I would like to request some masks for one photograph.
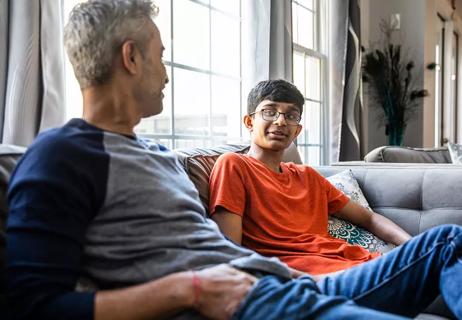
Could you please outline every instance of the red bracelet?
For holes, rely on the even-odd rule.
[[[194,305],[197,306],[199,305],[201,292],[201,282],[200,278],[195,271],[192,271],[192,282],[194,290]]]

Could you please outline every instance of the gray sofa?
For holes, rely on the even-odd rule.
[[[400,225],[411,234],[415,235],[433,226],[444,223],[451,223],[462,224],[462,198],[456,190],[462,190],[462,167],[446,165],[436,167],[429,165],[403,165],[375,164],[367,165],[363,163],[362,165],[340,165],[315,168],[324,176],[328,176],[346,169],[351,169],[371,206],[375,211],[385,215]],[[224,147],[185,149],[176,151],[180,160],[189,176],[198,189],[201,199],[206,206],[208,202],[208,177],[213,166],[219,155],[228,151],[245,153],[248,147],[240,145],[229,145]],[[5,192],[12,169],[23,152],[22,148],[0,145],[0,269],[0,310],[7,310],[4,282],[5,278],[4,263],[5,236],[4,227],[7,211],[5,199]],[[435,303],[427,310],[428,314],[421,315],[418,319],[443,319],[439,317],[454,318],[441,301]],[[300,162],[300,158],[294,146],[285,155],[285,160],[290,161]]]

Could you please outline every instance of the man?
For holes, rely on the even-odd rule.
[[[276,256],[291,267],[312,274],[324,274],[339,271],[362,263],[378,256],[358,246],[349,245],[344,241],[330,237],[327,232],[328,212],[332,213],[341,218],[355,223],[377,235],[386,241],[399,245],[410,239],[410,235],[386,217],[370,211],[352,201],[309,166],[282,163],[283,152],[294,141],[301,131],[300,121],[303,110],[304,98],[295,86],[283,80],[269,80],[258,83],[248,95],[248,111],[243,120],[251,135],[251,146],[246,155],[231,153],[223,154],[217,161],[212,171],[210,181],[210,213],[226,236],[235,242],[267,256]]]
[[[377,319],[397,319],[402,318],[376,310],[388,310],[411,315],[417,312],[438,293],[437,283],[441,282],[443,296],[454,311],[460,303],[460,289],[452,290],[451,284],[460,282],[461,266],[458,261],[462,238],[460,228],[454,226],[437,229],[409,242],[380,264],[363,268],[360,274],[350,270],[335,278],[328,278],[316,284],[308,275],[291,281],[289,269],[276,259],[265,258],[225,240],[213,222],[205,218],[198,194],[172,152],[157,144],[140,139],[132,131],[141,118],[162,112],[162,90],[167,80],[161,58],[163,48],[158,30],[150,18],[155,8],[149,0],[93,0],[80,5],[73,10],[65,32],[66,47],[82,90],[84,107],[83,119],[74,119],[62,127],[40,135],[20,161],[10,181],[7,257],[8,285],[11,308],[16,318],[52,319],[148,319],[184,317],[255,319],[276,319],[311,318],[330,319],[367,317]],[[89,276],[100,288],[95,292],[77,292],[73,289],[81,275]],[[394,308],[386,293],[403,302]]]

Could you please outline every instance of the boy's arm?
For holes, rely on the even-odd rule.
[[[236,243],[240,245],[242,241],[242,217],[228,210],[221,206],[217,206],[215,211],[211,218],[217,223],[222,233],[231,240]]]
[[[384,216],[376,213],[365,208],[350,200],[342,209],[332,214],[338,217],[347,220],[364,228],[384,240],[384,241],[399,245],[405,242],[411,238],[411,236],[399,226]]]

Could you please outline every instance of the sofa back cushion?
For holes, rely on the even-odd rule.
[[[414,148],[394,146],[382,146],[371,151],[364,157],[364,161],[369,162],[383,162],[406,163],[451,163],[451,159],[447,148]]]
[[[372,163],[360,165],[339,165],[314,168],[327,177],[347,169],[351,169],[372,210],[388,217],[414,236],[430,228],[441,224],[452,223],[462,225],[462,198],[460,194],[462,187],[462,167],[449,164],[429,164],[425,165]]]

